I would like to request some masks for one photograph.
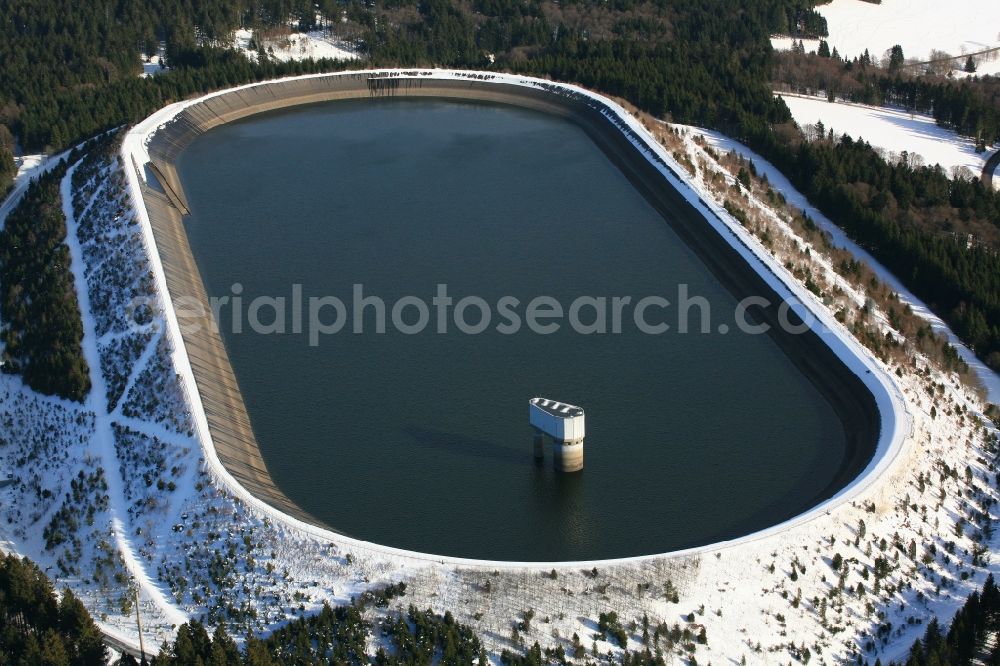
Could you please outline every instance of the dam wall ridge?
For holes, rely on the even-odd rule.
[[[364,70],[330,74],[311,74],[243,85],[165,106],[129,130],[122,143],[121,156],[129,196],[143,232],[143,239],[164,311],[166,330],[174,349],[172,361],[182,381],[210,473],[237,498],[256,511],[289,528],[336,545],[342,551],[361,551],[414,567],[444,564],[464,568],[550,569],[624,565],[656,559],[680,559],[719,551],[770,538],[829,513],[840,504],[861,498],[876,488],[901,459],[912,430],[912,420],[899,387],[879,361],[848,332],[813,294],[804,288],[762,245],[705,192],[687,179],[685,172],[639,121],[611,99],[574,85],[511,74],[418,69]],[[592,107],[608,120],[662,175],[665,180],[700,213],[712,228],[779,294],[793,299],[792,308],[803,320],[816,322],[814,329],[830,349],[864,384],[873,396],[879,415],[879,435],[874,454],[859,475],[828,499],[774,526],[732,540],[666,553],[594,561],[516,562],[470,559],[415,552],[356,539],[319,526],[269,504],[249,491],[220,460],[168,286],[168,281],[143,192],[146,186],[144,166],[152,161],[150,146],[157,133],[170,126],[186,110],[223,96],[253,89],[272,91],[283,84],[338,78],[368,81],[372,79],[428,84],[467,82],[471,91],[476,86],[503,87],[531,97],[543,92]],[[237,118],[253,114],[255,109],[234,109]]]

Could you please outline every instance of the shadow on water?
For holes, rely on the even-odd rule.
[[[419,445],[426,448],[444,452],[451,456],[461,457],[468,456],[508,463],[530,463],[530,438],[526,438],[523,452],[502,445],[497,442],[473,437],[463,434],[410,426],[403,429]]]
[[[420,446],[456,457],[469,457],[524,466],[526,476],[530,474],[530,483],[539,491],[538,499],[550,504],[554,500],[567,506],[572,505],[577,494],[581,491],[585,472],[565,473],[558,472],[553,468],[552,451],[547,444],[544,460],[535,459],[532,454],[532,441],[530,433],[525,435],[523,449],[515,449],[493,441],[453,432],[409,426],[403,430]]]

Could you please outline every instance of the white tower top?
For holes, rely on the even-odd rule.
[[[557,401],[538,397],[529,400],[529,422],[534,427],[557,440],[564,442],[581,442],[585,436],[585,421],[584,410],[580,407]]]

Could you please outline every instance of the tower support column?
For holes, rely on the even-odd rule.
[[[556,470],[560,472],[576,472],[583,469],[584,457],[584,451],[583,440],[569,442],[555,442],[554,453],[554,465]]]

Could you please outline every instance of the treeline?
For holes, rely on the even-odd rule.
[[[0,555],[0,665],[92,666],[105,665],[108,655],[102,636],[84,606],[67,588],[58,600],[51,584],[43,572],[27,559],[22,560],[12,555]]]
[[[838,140],[799,141],[795,147],[772,138],[758,141],[757,146],[816,206],[903,281],[919,297],[930,305],[989,366],[1000,370],[1000,258],[997,243],[970,242],[969,232],[982,231],[984,237],[995,240],[1000,219],[1000,194],[976,180],[950,179],[940,168],[886,163],[870,145],[845,136]]]
[[[115,81],[103,86],[88,86],[77,89],[54,89],[19,113],[14,126],[26,147],[32,150],[57,149],[74,145],[100,132],[123,125],[137,122],[168,103],[207,91],[272,78],[340,69],[346,66],[332,61],[278,63],[270,61],[257,65],[232,50],[214,47],[200,47],[176,52],[176,69],[148,79],[130,78]]]
[[[221,626],[211,633],[197,620],[181,626],[174,641],[163,646],[158,654],[150,659],[150,666],[276,666],[326,663],[362,666],[425,666],[431,664],[446,666],[466,666],[491,663],[482,641],[471,628],[460,623],[448,612],[442,615],[410,605],[408,612],[391,612],[375,626],[366,611],[367,603],[357,599],[353,604],[334,608],[325,604],[317,614],[297,619],[278,629],[267,638],[247,637],[241,649]],[[587,655],[579,638],[574,635],[574,654],[568,654],[562,646],[542,649],[537,642],[523,651],[502,650],[500,662],[509,666],[534,666],[563,665]],[[622,650],[618,659],[623,666],[666,666],[662,654],[645,649],[640,651]],[[375,638],[380,644],[374,654],[368,654],[367,647]],[[129,656],[124,663],[133,664],[134,660]]]
[[[12,182],[17,170],[13,156],[14,150],[14,139],[9,129],[5,125],[0,125],[0,200],[1,202],[12,186]]]
[[[991,77],[957,80],[935,75],[920,75],[902,70],[891,61],[884,68],[866,57],[842,60],[822,44],[816,55],[793,51],[776,54],[774,81],[796,90],[823,91],[831,97],[840,97],[853,102],[876,105],[891,105],[934,117],[938,124],[977,140],[981,149],[1000,140],[1000,77]]]
[[[849,97],[854,100],[865,103],[899,106],[915,112],[933,116],[939,125],[953,129],[959,134],[976,139],[981,149],[1000,140],[1000,79],[996,78],[957,82],[937,77],[907,77],[896,75],[879,74],[871,79],[864,90]]]
[[[995,642],[990,648],[990,640],[1000,628],[1000,593],[991,573],[980,591],[974,592],[954,617],[949,628],[945,632],[935,617],[930,621],[922,639],[915,641],[903,666],[944,666],[976,663],[991,664],[1000,664],[1000,643]]]
[[[385,666],[438,663],[453,666],[488,663],[485,650],[473,631],[454,620],[449,612],[443,616],[411,606],[406,614],[396,614],[382,623],[381,633],[389,648],[380,647],[374,655],[367,655],[367,644],[373,636],[374,624],[364,615],[364,605],[356,604],[333,608],[325,604],[317,614],[297,619],[278,629],[265,639],[248,637],[242,650],[221,626],[210,635],[201,622],[193,621],[181,626],[174,642],[163,646],[158,655],[150,659],[151,666],[189,666],[201,664],[240,666],[247,664],[258,666],[325,663],[348,664],[374,664]]]
[[[780,102],[776,102],[768,89],[758,84],[770,67],[767,52],[755,49],[749,35],[732,34],[733,39],[720,49],[707,44],[687,43],[681,47],[664,42],[654,45],[644,44],[641,40],[621,39],[594,41],[587,39],[585,34],[565,31],[554,44],[528,63],[510,63],[514,70],[577,83],[627,99],[649,113],[678,122],[718,127],[736,135],[765,130],[769,124],[787,120],[787,111]],[[704,30],[726,30],[724,24],[706,20]],[[682,24],[675,27],[678,31],[699,30],[697,25]]]
[[[412,5],[416,12],[376,11],[377,23],[366,42],[376,65],[433,63],[457,67],[489,67],[485,54],[494,55],[496,68],[579,83],[627,99],[646,111],[678,121],[718,127],[740,135],[750,131],[764,131],[769,124],[789,119],[787,109],[773,99],[769,86],[771,62],[768,34],[788,29],[788,13],[804,5],[793,0],[766,0],[749,4],[735,0],[703,0],[683,4],[661,0],[617,0],[607,3],[584,0],[558,4],[546,1],[479,0],[473,16],[450,0],[401,0],[400,5]]]
[[[275,666],[328,663],[332,664],[386,666],[466,666],[491,663],[482,641],[471,628],[460,623],[448,612],[442,615],[410,605],[406,612],[382,611],[392,599],[405,594],[406,585],[401,583],[360,595],[349,605],[334,607],[324,604],[318,613],[293,620],[264,638],[248,635],[240,646],[221,625],[211,632],[197,619],[180,626],[173,641],[165,642],[156,655],[146,655],[149,666]],[[95,666],[106,664],[109,656],[101,635],[85,607],[67,588],[59,599],[44,573],[27,559],[0,555],[0,665]],[[569,657],[561,646],[542,650],[537,642],[522,653],[504,649],[500,661],[511,666],[567,665]],[[621,652],[621,663],[626,666],[665,666],[663,655],[646,650]],[[573,635],[574,659],[585,656],[580,637]],[[140,663],[127,653],[118,663],[130,666]],[[380,645],[373,655],[367,651],[373,641]]]
[[[210,634],[201,622],[193,621],[181,626],[174,642],[163,646],[158,655],[150,659],[150,666],[190,666],[194,665],[233,666],[276,666],[323,663],[382,666],[424,666],[430,664],[445,666],[466,666],[491,663],[481,640],[472,629],[456,621],[448,611],[443,616],[430,610],[422,611],[411,605],[406,613],[392,612],[375,627],[365,612],[366,604],[358,599],[354,604],[334,608],[324,604],[319,613],[294,620],[263,639],[249,635],[241,649],[221,626]],[[575,654],[569,656],[562,646],[542,649],[537,642],[523,652],[503,650],[500,661],[510,666],[566,665],[570,658],[581,658],[586,654],[578,637],[574,636]],[[635,651],[623,650],[619,661],[625,666],[666,666],[663,656],[646,650]],[[381,643],[373,655],[366,652],[372,638],[379,638]],[[136,663],[130,657],[124,663]]]
[[[828,35],[828,28],[826,18],[816,11],[807,3],[799,3],[786,8],[786,14],[788,25],[788,34],[794,37],[822,37]]]
[[[330,16],[342,15],[361,32],[367,53],[376,65],[434,65],[483,68],[490,65],[486,55],[492,55],[498,67],[559,77],[578,73],[593,82],[614,82],[614,88],[651,112],[668,111],[680,120],[713,124],[720,118],[729,125],[763,113],[762,123],[781,110],[767,95],[770,67],[767,35],[805,26],[818,31],[811,0],[766,0],[749,4],[735,0],[701,0],[679,3],[668,0],[579,0],[557,3],[553,0],[477,0],[469,4],[455,0],[384,0],[338,4],[327,0],[319,5]],[[60,149],[118,124],[133,122],[166,103],[202,91],[270,77],[324,69],[317,65],[252,64],[237,55],[215,48],[236,26],[275,26],[296,15],[304,24],[315,19],[313,3],[300,0],[211,0],[192,5],[174,0],[127,0],[110,6],[61,0],[40,5],[26,0],[0,0],[0,44],[0,124],[9,127],[27,150]],[[162,40],[166,45],[167,63],[175,71],[140,81],[139,51],[154,52]]]
[[[65,161],[29,186],[20,203],[7,217],[0,235],[0,333],[4,347],[1,355],[3,372],[20,374],[27,385],[40,392],[82,402],[90,389],[89,369],[82,353],[83,328],[70,262],[69,250],[64,242],[67,233],[66,222],[62,209],[60,182],[67,169]]]
[[[235,53],[228,57],[214,51],[239,27],[267,28],[282,25],[292,17],[300,21],[302,30],[314,27],[316,6],[337,17],[343,5],[332,0],[204,0],[194,3],[183,0],[123,0],[113,3],[76,2],[72,0],[0,0],[0,89],[0,189],[7,187],[13,142],[4,140],[13,131],[26,151],[59,150],[106,129],[137,120],[168,101],[174,101],[192,93],[269,76],[299,72],[298,68],[242,68]],[[168,80],[140,80],[140,52],[156,55],[162,42],[168,64],[195,70]]]

